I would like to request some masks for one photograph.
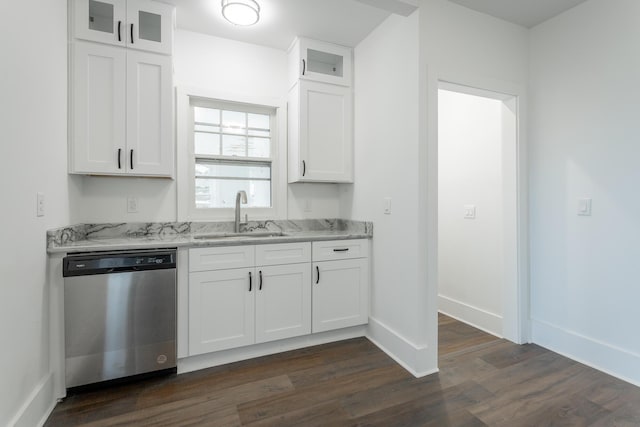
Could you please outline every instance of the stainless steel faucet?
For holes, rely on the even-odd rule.
[[[235,208],[235,215],[234,232],[239,234],[241,224],[243,225],[247,223],[248,216],[245,216],[245,222],[243,223],[240,222],[240,207],[241,201],[244,205],[248,203],[247,196],[246,192],[243,190],[239,190],[236,195]]]

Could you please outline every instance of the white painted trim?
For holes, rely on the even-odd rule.
[[[446,315],[497,337],[502,338],[501,332],[503,325],[503,317],[479,308],[439,294],[439,311]]]
[[[249,359],[303,348],[333,342],[366,336],[366,326],[357,326],[339,330],[309,335],[259,344],[195,356],[184,358],[178,360],[178,374],[190,372]]]
[[[527,93],[525,87],[514,83],[476,75],[472,73],[449,70],[430,71],[428,79],[436,78],[436,89],[431,89],[429,95],[435,96],[437,109],[437,88],[441,87],[466,93],[484,96],[494,91],[492,98],[502,100],[506,109],[516,110],[517,127],[516,131],[517,137],[515,151],[516,171],[516,198],[514,202],[517,219],[515,223],[504,229],[505,253],[510,254],[509,248],[516,248],[515,266],[505,266],[505,283],[503,295],[503,320],[502,335],[507,339],[519,344],[531,342],[530,306],[528,211],[528,169],[526,129],[526,101]],[[428,145],[434,145],[436,153],[438,144],[437,127],[437,113],[428,117],[430,128],[435,128],[435,136],[430,134]],[[437,240],[437,234],[428,238]],[[514,281],[516,286],[507,286]],[[437,188],[434,193],[437,201]]]
[[[272,168],[275,172],[272,176],[272,208],[257,209],[253,208],[247,211],[250,220],[269,219],[286,219],[287,209],[287,117],[287,108],[286,99],[282,98],[259,97],[184,86],[177,86],[176,91],[176,161],[177,221],[233,220],[234,209],[222,209],[209,212],[198,212],[190,207],[193,202],[191,197],[194,162],[193,146],[190,142],[190,97],[216,100],[224,102],[256,105],[275,109],[276,128],[272,140]]]
[[[578,333],[544,321],[532,319],[532,337],[534,343],[569,358],[637,386],[640,386],[640,355],[604,342],[582,335]]]
[[[24,427],[43,426],[56,405],[56,400],[53,395],[53,375],[49,372],[34,389],[17,413],[9,423],[10,427]]]
[[[375,319],[370,317],[367,332],[367,338],[409,372],[417,378],[423,377],[438,372],[437,366],[431,355],[431,350],[427,345],[421,346],[417,346],[383,323]]]

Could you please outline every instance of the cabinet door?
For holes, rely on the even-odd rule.
[[[307,182],[353,182],[353,173],[352,155],[353,149],[352,122],[352,94],[350,88],[315,82],[301,81],[300,86],[299,123],[298,140],[299,148],[298,181]]]
[[[368,323],[368,258],[336,261],[318,262],[313,264],[312,307],[313,318],[312,323],[312,331],[315,333]]]
[[[127,50],[127,143],[126,164],[128,173],[138,175],[173,176],[174,160],[172,117],[172,75],[171,58],[167,56]]]
[[[173,6],[155,1],[147,0],[128,0],[127,5],[127,31],[126,38],[128,47],[148,51],[171,55],[173,42],[172,38],[173,12]]]
[[[125,108],[126,86],[125,80],[126,58],[125,50],[121,48],[82,42],[76,42],[73,47],[73,64],[71,80],[71,101],[72,131],[70,149],[70,173],[125,174],[125,144],[126,136],[125,125],[126,113]]]
[[[81,39],[117,45],[125,46],[126,32],[126,0],[75,0],[73,4],[75,37]]]
[[[256,342],[259,343],[288,338],[311,333],[311,310],[310,263],[260,267],[256,267],[258,278],[256,296]]]
[[[352,60],[351,48],[309,39],[301,38],[299,46],[300,51],[299,74],[299,78],[340,85],[351,86],[352,74],[351,68]]]
[[[254,343],[254,314],[255,304],[254,297],[255,281],[252,277],[254,270],[250,268],[240,269],[212,271],[191,273],[189,277],[189,355],[195,355],[238,347]]]

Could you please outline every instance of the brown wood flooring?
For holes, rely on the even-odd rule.
[[[182,375],[151,379],[71,396],[57,406],[45,426],[372,426],[595,426],[640,426],[640,389],[617,379],[534,345],[519,346],[494,337],[440,314],[440,372],[417,380],[365,338],[355,339],[260,358]]]

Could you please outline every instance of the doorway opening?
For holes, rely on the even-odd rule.
[[[444,353],[462,346],[471,346],[504,337],[514,342],[522,342],[520,299],[518,276],[518,134],[517,96],[440,81],[438,87],[438,308],[440,352]]]

